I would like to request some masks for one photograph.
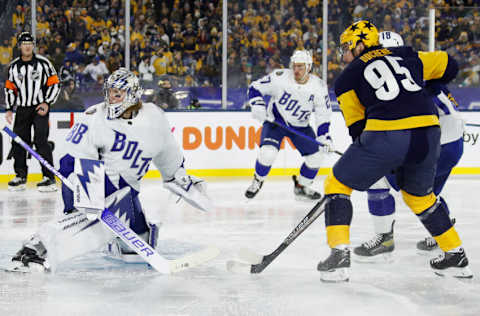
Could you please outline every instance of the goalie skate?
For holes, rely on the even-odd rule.
[[[47,260],[41,257],[36,250],[32,249],[28,247],[24,246],[12,259],[11,265],[4,270],[11,272],[30,273],[41,273],[50,272],[50,266]]]
[[[121,240],[118,237],[113,240],[109,242],[104,252],[107,258],[112,260],[119,261],[126,263],[141,264],[146,264],[146,261],[134,251],[128,249],[124,249],[124,247]]]

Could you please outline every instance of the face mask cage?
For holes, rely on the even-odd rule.
[[[108,119],[114,119],[119,117],[129,108],[135,105],[140,101],[143,91],[140,87],[138,79],[134,74],[126,70],[119,69],[110,76],[104,85],[104,89],[105,103]],[[118,89],[126,92],[122,101],[117,103],[110,103],[110,94],[112,89]]]

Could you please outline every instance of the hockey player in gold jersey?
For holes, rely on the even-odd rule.
[[[435,239],[444,253],[429,262],[431,267],[437,275],[450,275],[461,278],[469,278],[473,276],[468,266],[468,260],[462,247],[462,243],[448,216],[444,201],[437,198],[433,192],[433,187],[436,165],[440,150],[440,129],[437,109],[430,97],[424,92],[423,81],[428,80],[437,80],[442,83],[450,82],[458,73],[458,64],[445,52],[416,52],[409,46],[386,48],[379,46],[378,29],[368,21],[360,21],[351,25],[341,34],[340,41],[343,61],[348,65],[335,82],[335,91],[340,107],[353,142],[335,165],[325,181],[325,193],[327,200],[325,207],[325,216],[328,244],[331,248],[331,255],[316,267],[321,273],[321,279],[325,281],[348,281],[350,265],[349,234],[353,210],[350,195],[353,190],[364,191],[385,175],[393,171],[405,202]]]

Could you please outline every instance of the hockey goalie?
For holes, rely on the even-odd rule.
[[[78,189],[74,192],[65,185],[61,186],[64,205],[63,215],[40,227],[38,231],[24,242],[22,247],[12,259],[11,270],[23,272],[39,271],[44,272],[53,270],[63,262],[101,248],[107,245],[112,254],[121,258],[138,257],[134,251],[99,223],[99,213],[105,207],[155,250],[158,226],[147,221],[139,199],[140,181],[152,163],[158,168],[162,175],[164,187],[168,189],[202,211],[207,211],[211,206],[203,180],[185,174],[183,154],[170,130],[169,124],[162,110],[152,103],[141,103],[142,90],[137,77],[125,68],[120,68],[109,76],[104,86],[105,101],[86,110],[83,119],[73,126],[66,138],[67,154],[60,159],[60,173]]]

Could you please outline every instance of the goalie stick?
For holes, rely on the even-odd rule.
[[[326,202],[327,198],[324,196],[309,212],[277,248],[270,254],[263,256],[247,249],[241,249],[238,254],[241,260],[251,263],[249,264],[231,260],[227,262],[227,270],[238,273],[249,273],[256,274],[260,273],[274,260],[301,234],[324,212],[323,204]]]
[[[276,121],[269,121],[273,124],[287,130],[288,131],[298,136],[308,140],[320,146],[325,146],[324,144],[302,133],[297,131],[294,129],[290,127],[280,123]],[[335,150],[331,152],[333,152],[341,156],[343,155],[343,153],[339,151]]]
[[[120,219],[106,208],[102,212],[99,218],[100,222],[109,230],[127,244],[133,250],[139,255],[156,270],[161,273],[168,274],[178,272],[201,264],[216,257],[220,252],[218,248],[214,247],[209,247],[177,259],[170,260],[164,258],[147,243],[142,240],[135,232],[121,222]],[[9,128],[6,125],[3,129],[11,138],[25,149],[43,165],[53,173],[71,190],[75,192],[74,185],[27,144],[15,133]]]

